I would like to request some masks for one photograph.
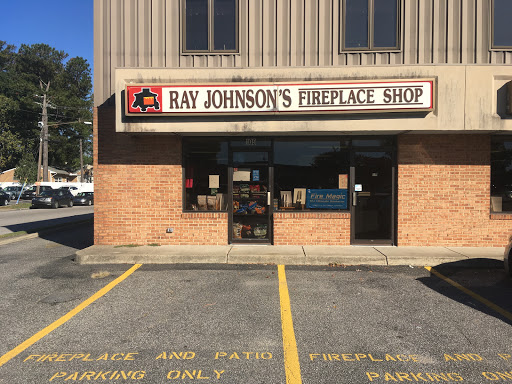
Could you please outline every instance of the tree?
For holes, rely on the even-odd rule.
[[[92,121],[92,84],[90,67],[86,60],[80,57],[68,58],[68,54],[44,44],[21,45],[18,51],[12,46],[0,40],[0,104],[0,170],[14,167],[22,159],[23,151],[36,158],[39,148],[40,129],[37,124],[41,120],[42,106],[41,108],[42,95],[39,82],[52,83],[47,96],[49,103],[48,113],[49,131],[49,164],[56,167],[75,171],[79,166],[79,140],[83,139],[85,153],[92,153],[92,127],[77,122]]]
[[[0,94],[0,169],[5,169],[12,166],[15,160],[20,156],[23,151],[22,141],[15,129],[13,116],[18,107],[16,103],[3,95]]]
[[[22,182],[27,182],[31,184],[35,183],[37,178],[37,164],[33,156],[29,152],[24,152],[22,157],[17,166],[14,175],[14,177]]]

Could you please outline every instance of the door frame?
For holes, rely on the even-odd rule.
[[[396,245],[397,233],[397,195],[397,158],[396,141],[392,147],[365,147],[351,148],[350,159],[351,164],[350,169],[350,196],[349,200],[350,206],[350,245],[377,245],[392,246]],[[355,222],[356,218],[355,211],[357,207],[354,203],[355,193],[355,186],[356,168],[355,153],[358,152],[391,152],[392,156],[391,176],[392,178],[391,205],[390,231],[391,235],[391,239],[376,239],[372,240],[364,239],[356,239],[355,234]]]
[[[273,245],[274,240],[273,236],[274,234],[273,227],[274,223],[273,216],[273,203],[274,193],[273,189],[274,181],[273,154],[273,141],[271,147],[237,147],[231,146],[231,141],[228,150],[228,244],[248,244]],[[234,168],[233,159],[233,152],[268,152],[268,192],[270,192],[270,203],[267,207],[268,211],[268,239],[247,239],[243,240],[233,238],[233,225],[234,221],[233,210],[233,172]]]

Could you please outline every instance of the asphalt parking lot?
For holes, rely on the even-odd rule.
[[[436,268],[439,276],[421,267],[302,267],[267,265],[119,265],[83,266],[72,262],[73,249],[87,246],[86,241],[76,245],[77,229],[71,229],[66,239],[55,236],[2,246],[0,285],[3,293],[0,303],[0,318],[3,328],[0,345],[0,383],[140,382],[155,383],[215,382],[220,383],[376,383],[399,382],[512,382],[512,284],[501,268],[459,268],[453,264]],[[36,249],[45,250],[45,259],[30,255]]]

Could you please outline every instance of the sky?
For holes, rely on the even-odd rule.
[[[21,44],[31,45],[38,43],[44,43],[58,50],[66,52],[70,58],[79,56],[84,58],[88,61],[92,74],[93,66],[93,0],[0,0],[1,8],[0,39],[19,48]]]

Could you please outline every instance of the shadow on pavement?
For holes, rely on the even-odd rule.
[[[39,238],[79,250],[79,249],[83,249],[93,245],[94,241],[94,236],[93,232],[94,226],[92,220],[80,223],[65,225],[60,228],[53,229],[48,231],[43,231],[39,233]],[[81,215],[85,217],[89,215]]]
[[[456,283],[487,300],[509,313],[509,318],[499,313],[475,298],[452,285],[431,272],[429,277],[424,277],[417,279],[427,287],[453,300],[468,306],[481,312],[497,318],[511,325],[512,325],[512,279],[506,275],[502,261],[486,259],[474,259],[441,264],[433,268],[433,269]]]
[[[43,220],[3,226],[13,232],[25,231],[29,233],[37,232],[46,228],[51,227],[63,225],[79,221],[92,220],[94,216],[94,213],[86,213],[88,214],[75,215],[66,217]]]

